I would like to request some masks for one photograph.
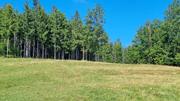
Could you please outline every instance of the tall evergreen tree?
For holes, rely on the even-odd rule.
[[[3,16],[1,16],[2,22],[1,22],[2,24],[1,28],[1,32],[3,35],[3,36],[6,40],[6,56],[9,56],[10,48],[10,36],[12,35],[16,36],[15,35],[17,32],[17,27],[16,29],[17,25],[17,21],[16,17],[17,19],[16,13],[13,9],[11,5],[6,5],[4,10],[2,12]]]
[[[49,33],[48,26],[48,22],[49,24],[48,20],[48,16],[43,9],[40,9],[39,13],[38,14],[39,21],[38,22],[37,33],[39,33],[39,37],[38,35],[39,38],[38,38],[41,44],[41,57],[44,58],[45,56],[46,50],[45,52],[46,46],[45,48],[46,44],[45,46],[47,39],[47,34]]]
[[[65,55],[65,49],[66,47],[64,42],[68,40],[65,38],[69,37],[65,34],[68,32],[66,28],[67,28],[67,21],[64,14],[62,13],[54,7],[53,9],[53,13],[50,16],[51,28],[52,36],[51,36],[54,49],[54,59],[58,58],[57,57],[57,48],[60,52],[61,50],[61,58],[64,59]]]
[[[73,40],[72,45],[73,43],[72,47],[72,50],[75,51],[75,58],[76,60],[80,59],[80,56],[79,56],[83,46],[83,23],[82,22],[78,11],[76,11],[74,16],[71,22],[72,29],[72,33],[73,37],[72,35],[73,39],[72,37]]]
[[[87,39],[86,37],[87,41],[87,46],[86,46],[89,59],[93,58],[94,55],[96,58],[97,52],[99,49],[100,44],[102,43],[101,40],[102,42],[101,38],[102,40],[101,36],[103,37],[102,33],[103,35],[104,33],[103,27],[104,21],[104,11],[102,7],[99,5],[95,5],[97,6],[93,9],[88,11],[88,15],[86,17],[86,31]]]
[[[34,18],[32,8],[31,10],[28,4],[25,4],[25,11],[23,15],[23,27],[22,25],[24,36],[24,42],[25,40],[24,47],[24,57],[30,57],[31,55],[31,45],[33,34],[35,33],[34,24]]]
[[[113,52],[112,50],[113,57],[113,61],[116,63],[122,63],[122,48],[121,44],[119,40],[118,40],[114,43],[113,48]]]

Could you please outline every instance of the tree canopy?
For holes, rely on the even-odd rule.
[[[166,11],[165,20],[163,21],[155,20],[152,22],[148,22],[138,30],[137,34],[133,42],[133,44],[126,49],[126,62],[129,63],[138,63],[157,64],[175,65],[179,65],[180,42],[180,0],[174,0],[173,2]]]

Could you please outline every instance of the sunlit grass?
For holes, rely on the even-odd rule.
[[[167,66],[151,65],[126,65],[103,63],[94,62],[78,61],[64,61],[52,60],[30,59],[14,59],[0,58],[0,101],[180,101],[180,68]]]

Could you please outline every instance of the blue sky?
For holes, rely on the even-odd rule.
[[[170,3],[173,1],[171,0],[40,0],[40,2],[43,7],[47,12],[51,11],[52,6],[55,6],[65,13],[68,19],[72,18],[72,15],[73,17],[75,11],[77,10],[81,13],[81,18],[83,19],[87,12],[88,8],[92,8],[93,7],[97,4],[99,4],[104,8],[105,12],[105,18],[106,22],[104,27],[110,38],[112,42],[116,40],[116,39],[120,39],[124,47],[126,47],[131,44],[132,41],[139,27],[141,26],[148,20],[152,21],[154,19],[158,19],[163,20],[165,11]],[[8,3],[12,4],[14,8],[21,12],[24,10],[23,5],[26,0],[0,0],[0,6],[2,6]],[[27,0],[28,2],[33,1],[31,0]]]

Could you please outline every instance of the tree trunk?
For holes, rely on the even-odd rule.
[[[26,41],[25,39],[24,48],[23,46],[24,50],[23,53],[23,57],[26,57]]]
[[[37,41],[37,48],[36,50],[37,56],[35,57],[39,58],[39,41]]]
[[[6,47],[6,55],[8,58],[9,54],[9,37],[7,38]]]
[[[59,51],[58,53],[58,59],[62,58],[61,57],[61,53]]]
[[[98,60],[98,56],[95,52],[95,59],[93,60],[98,61],[100,60]]]
[[[86,49],[86,60],[88,60],[88,51]]]
[[[23,50],[24,52],[23,45],[23,40],[21,40],[21,48],[20,52],[22,59],[23,57],[23,53],[24,55]]]
[[[95,61],[100,61],[99,56],[99,54],[95,54],[95,59],[96,57]]]
[[[71,58],[71,51],[68,55],[68,60],[72,59]]]
[[[72,51],[71,55],[71,59],[74,60],[76,59],[75,53],[75,49],[74,51]]]
[[[125,49],[122,49],[122,62],[124,65],[125,61]]]
[[[64,50],[62,50],[62,58],[60,59],[64,60]]]
[[[42,58],[44,58],[44,44],[40,45],[42,46]]]
[[[85,60],[85,50],[83,46],[83,60]]]
[[[31,41],[29,41],[28,46],[28,57],[31,57]]]
[[[100,61],[100,55],[98,55],[98,61]]]
[[[71,54],[71,59],[74,60],[75,60],[75,55],[74,50]]]
[[[47,58],[47,48],[45,48],[45,58]]]
[[[75,55],[76,59],[77,61],[78,59],[78,49],[76,47],[76,54],[75,52],[76,56]]]
[[[18,47],[19,45],[18,49],[20,49],[18,51],[19,57],[22,57],[22,42],[23,41],[19,40],[19,44]]]
[[[28,38],[26,36],[25,43],[25,57],[28,57]]]
[[[80,58],[80,48],[78,51],[78,61]]]
[[[89,53],[88,56],[88,61],[92,60],[91,59],[91,53]]]
[[[33,58],[35,58],[35,41],[33,41],[33,53],[32,51],[33,55]]]
[[[56,42],[54,45],[54,59],[56,59]]]
[[[105,59],[104,58],[106,57],[102,56],[102,61],[105,62]]]
[[[17,55],[17,50],[16,43],[17,37],[16,39],[16,35],[15,33],[13,39],[14,37],[14,46],[13,44],[15,52],[14,51],[15,58]]]

